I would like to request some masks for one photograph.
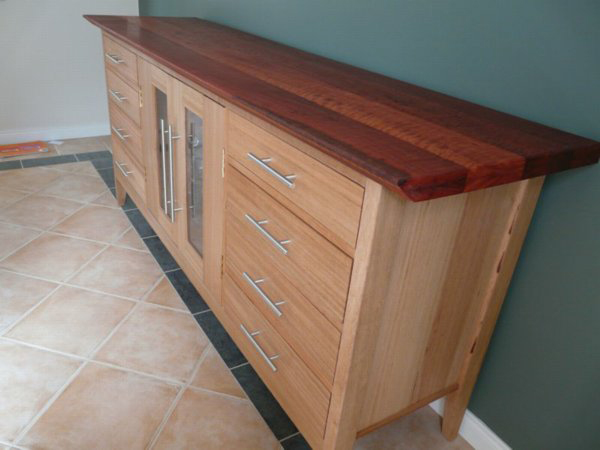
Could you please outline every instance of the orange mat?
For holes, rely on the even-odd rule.
[[[48,152],[48,148],[46,143],[42,141],[32,141],[34,142],[18,143],[19,144],[1,145],[0,148],[0,158],[2,158],[25,155],[32,153],[37,153]]]

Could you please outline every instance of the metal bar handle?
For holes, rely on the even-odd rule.
[[[163,186],[163,199],[164,211],[165,215],[168,215],[167,185],[166,170],[166,155],[165,132],[166,134],[165,127],[165,123],[164,119],[160,119],[161,148],[162,164]]]
[[[268,163],[272,161],[272,158],[259,158],[252,153],[248,152],[247,155],[248,158],[256,163],[263,169],[289,188],[292,189],[296,186],[294,182],[296,175],[283,175],[268,165]]]
[[[127,100],[127,97],[122,96],[120,93],[120,92],[109,89],[109,93],[120,103],[121,103],[126,100]]]
[[[133,172],[125,170],[124,167],[128,165],[124,163],[122,163],[120,164],[119,162],[115,160],[115,163],[121,172],[126,178],[127,176],[128,178],[129,174],[133,173]]]
[[[175,220],[175,212],[181,211],[183,208],[175,208],[175,202],[174,179],[174,157],[173,140],[177,139],[181,136],[173,136],[172,125],[168,125],[168,135],[169,157],[170,177],[169,181],[170,187],[170,219],[173,224]]]
[[[281,310],[277,307],[285,303],[284,301],[274,303],[266,294],[259,285],[260,283],[264,282],[264,279],[253,280],[247,272],[243,272],[243,276],[247,282],[260,296],[263,300],[271,309],[277,317],[281,317],[283,313],[282,314]]]
[[[271,357],[267,355],[257,342],[254,337],[260,334],[260,331],[258,331],[251,333],[247,330],[243,324],[240,324],[240,327],[246,336],[250,341],[262,357],[272,370],[272,371],[276,372],[277,368],[272,361],[278,358],[280,355],[275,355]]]
[[[289,250],[283,245],[289,244],[292,240],[278,240],[271,235],[262,225],[267,224],[269,220],[264,220],[258,221],[253,218],[248,214],[245,214],[245,218],[252,224],[278,249],[284,254],[287,255]]]
[[[125,141],[129,136],[130,135],[122,134],[122,131],[125,131],[121,128],[117,128],[114,126],[110,127],[112,128],[113,132],[117,135],[120,140]]]
[[[119,56],[115,54],[111,54],[107,52],[106,54],[105,52],[105,57],[115,64],[120,64],[124,62]]]

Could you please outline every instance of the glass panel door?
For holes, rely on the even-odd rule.
[[[186,134],[186,157],[187,203],[188,207],[187,222],[188,241],[199,255],[203,257],[203,196],[204,174],[204,152],[203,119],[192,111],[186,108],[185,112]]]

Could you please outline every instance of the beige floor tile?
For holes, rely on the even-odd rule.
[[[168,279],[165,276],[158,285],[151,292],[146,299],[146,301],[152,303],[177,309],[188,312],[187,307]]]
[[[63,174],[63,176],[42,190],[40,193],[83,202],[89,202],[93,200],[108,189],[102,179],[98,177],[93,177],[86,175],[77,173],[73,174]]]
[[[67,139],[62,141],[62,144],[53,146],[60,155],[79,153],[85,153],[89,152],[106,150],[106,146],[103,137],[87,137],[85,138]]]
[[[142,303],[126,320],[118,330],[100,350],[95,359],[115,364],[124,367],[140,371],[183,381],[188,381],[200,356],[208,344],[208,340],[191,315],[164,309]]]
[[[134,306],[134,302],[75,288],[63,286],[55,292],[9,332],[6,336],[25,342],[56,350],[81,356],[88,357]]]
[[[32,168],[0,171],[0,186],[6,189],[10,189],[21,190],[27,192],[35,192],[47,186],[62,176],[61,172],[41,167],[36,167]]]
[[[11,224],[0,223],[0,260],[27,242],[40,234],[40,231]]]
[[[0,267],[26,274],[37,276],[55,281],[64,281],[79,269],[104,247],[101,244],[53,234],[46,233],[35,239],[10,256],[0,262]]]
[[[144,251],[148,251],[146,246],[140,237],[135,229],[131,228],[131,229],[127,231],[124,235],[115,242],[116,245],[122,246],[138,250]]]
[[[239,399],[214,393],[190,390],[188,389],[183,395],[157,441],[155,449],[183,450],[188,449],[219,450],[223,449],[254,450],[279,449],[279,443],[260,416],[248,400]]]
[[[85,368],[54,403],[19,444],[32,449],[82,449],[91,450],[122,449],[133,450],[146,448],[177,393],[177,387],[143,376],[97,365],[92,363]]]
[[[52,229],[53,231],[77,237],[106,242],[111,242],[116,239],[131,226],[127,217],[121,210],[97,205],[88,205],[75,213],[59,224]]]
[[[0,439],[11,442],[39,411],[55,392],[59,390],[80,365],[78,361],[48,352],[0,340],[0,359],[1,363],[0,378]]]
[[[27,195],[27,193],[20,191],[5,189],[0,187],[0,209],[12,204],[16,202],[21,199]]]
[[[204,358],[192,383],[192,386],[211,390],[242,398],[246,398],[244,392],[219,355],[214,348],[210,346],[207,354]]]
[[[14,323],[27,311],[49,294],[57,285],[53,283],[39,280],[24,276],[2,271],[0,271],[0,334]]]
[[[440,424],[440,417],[428,406],[417,411],[357,440],[354,446],[354,450],[472,450],[471,446],[460,437],[451,442],[447,441],[441,433]]]
[[[33,194],[8,207],[0,211],[0,220],[6,222],[29,227],[41,229],[47,229],[55,225],[67,217],[83,205],[81,203],[61,198],[50,197],[45,195]]]
[[[96,168],[90,163],[91,164],[87,165],[80,171],[78,173],[99,178],[100,178],[100,176]]]
[[[111,207],[115,208],[119,208],[119,206],[114,196],[110,191],[106,191],[97,198],[90,203],[99,205]]]
[[[81,173],[83,170],[91,168],[95,171],[94,167],[88,160],[83,162],[78,162],[58,164],[50,167],[51,168],[58,171],[72,173]]]
[[[112,246],[97,257],[69,282],[73,284],[131,298],[140,299],[151,289],[161,276],[162,272],[153,257],[149,253],[118,247]]]

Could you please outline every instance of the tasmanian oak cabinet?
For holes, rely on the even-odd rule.
[[[450,439],[456,436],[487,347],[546,173],[596,163],[600,153],[599,143],[290,48],[199,19],[86,16],[102,29],[118,200],[123,203],[128,193],[287,413],[314,448],[349,449],[357,438],[440,397],[447,397],[441,432]]]

